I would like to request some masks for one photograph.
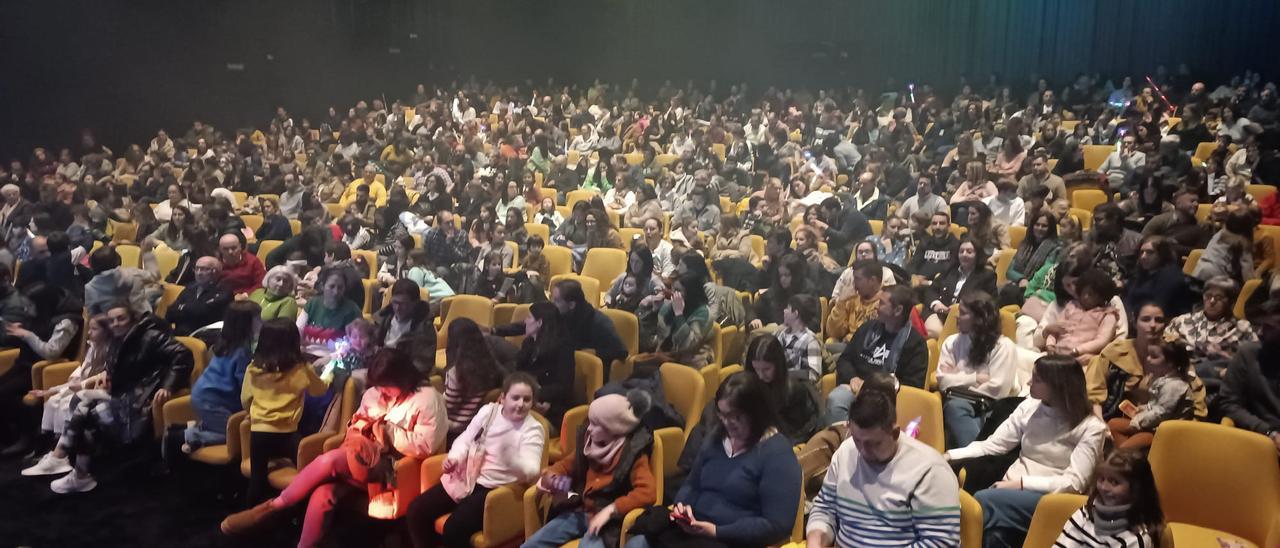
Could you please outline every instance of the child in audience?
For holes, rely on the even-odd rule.
[[[523,548],[558,547],[569,541],[582,538],[581,546],[617,546],[623,517],[632,510],[655,504],[656,488],[648,457],[653,443],[652,433],[640,423],[639,417],[644,415],[651,403],[648,392],[634,391],[626,395],[612,394],[595,398],[588,408],[588,423],[579,429],[575,451],[543,471],[537,485],[539,493],[552,496],[552,513],[556,515],[523,544]]]
[[[250,478],[246,502],[256,504],[262,500],[267,488],[268,464],[273,459],[290,457],[303,410],[304,393],[314,396],[324,395],[330,382],[318,374],[307,364],[302,352],[299,331],[288,319],[278,318],[264,323],[260,331],[259,342],[245,376],[241,391],[242,406],[249,411],[250,429]]]
[[[210,349],[212,358],[197,380],[191,394],[191,405],[199,420],[188,422],[183,438],[182,452],[189,453],[201,447],[226,443],[227,423],[231,415],[243,409],[239,396],[241,392],[248,365],[253,355],[253,347],[261,321],[261,309],[251,301],[244,300],[232,302],[224,316],[223,325],[217,340]]]
[[[613,301],[609,307],[630,312],[636,315],[639,326],[639,352],[652,352],[657,343],[656,336],[658,321],[658,313],[666,299],[663,293],[647,294],[641,291],[640,287],[642,283],[638,274],[629,273],[625,275],[622,282],[620,295]]]
[[[1153,440],[1156,427],[1163,421],[1182,418],[1191,418],[1193,405],[1190,393],[1190,353],[1180,342],[1165,342],[1149,346],[1144,371],[1153,378],[1148,388],[1149,400],[1141,405],[1133,406],[1132,402],[1120,404],[1121,409],[1128,417],[1116,417],[1107,422],[1116,446],[1122,448],[1137,448],[1149,446]]]
[[[1094,486],[1085,506],[1073,513],[1066,523],[1054,546],[1065,548],[1099,548],[1108,547],[1137,548],[1155,546],[1160,534],[1163,518],[1150,465],[1142,453],[1135,449],[1118,449],[1102,460],[1095,469]]]
[[[72,414],[73,402],[79,393],[85,390],[97,390],[105,387],[107,383],[106,363],[112,338],[105,314],[91,318],[86,327],[87,351],[81,363],[71,374],[66,383],[41,390],[32,390],[29,394],[35,397],[44,397],[40,428],[45,435],[60,436]],[[58,469],[69,469],[70,465],[65,458],[59,459],[51,451],[43,456],[40,463],[23,470],[23,476],[30,475],[36,470],[53,467],[56,463]]]
[[[527,237],[526,246],[526,253],[521,262],[521,268],[530,283],[536,288],[545,290],[545,286],[551,277],[549,261],[543,254],[545,243],[541,236],[535,235]]]
[[[822,345],[817,336],[809,327],[820,304],[812,295],[792,295],[783,311],[783,327],[774,334],[784,349],[786,360],[785,368],[789,374],[816,384],[823,373]]]
[[[407,278],[428,291],[429,300],[434,304],[438,304],[443,298],[452,296],[456,293],[443,278],[437,276],[431,267],[427,252],[422,249],[415,249],[409,253],[408,260],[410,266],[407,273]]]
[[[447,333],[445,379],[445,401],[449,424],[449,434],[450,440],[462,433],[482,406],[489,391],[499,387],[504,373],[501,366],[494,357],[478,325],[470,318],[458,318],[450,321]]]
[[[409,507],[406,518],[412,543],[417,548],[433,548],[439,546],[470,546],[470,537],[484,526],[485,500],[490,491],[510,483],[527,484],[537,478],[547,433],[539,421],[529,415],[537,396],[538,384],[525,373],[513,373],[504,380],[498,401],[484,406],[465,426],[465,431],[452,443],[447,457],[442,465],[440,483],[415,498]],[[443,535],[437,534],[435,521],[447,512],[450,516],[443,527]],[[456,339],[451,333],[450,344]]]
[[[1086,364],[1115,338],[1120,314],[1110,303],[1116,292],[1116,287],[1110,276],[1098,269],[1089,269],[1076,280],[1074,294],[1076,298],[1071,300],[1051,324],[1044,329],[1046,350],[1074,357],[1082,364]]]

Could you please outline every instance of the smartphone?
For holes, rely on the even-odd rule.
[[[1129,418],[1133,417],[1137,414],[1138,410],[1137,406],[1128,400],[1124,400],[1118,405],[1118,409]]]
[[[688,515],[682,513],[672,512],[670,514],[670,520],[680,522],[687,524],[691,524],[692,520]]]

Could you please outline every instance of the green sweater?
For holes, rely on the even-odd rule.
[[[261,319],[265,321],[278,318],[296,319],[298,311],[296,300],[291,294],[278,297],[273,297],[263,288],[258,288],[248,298],[261,307]]]

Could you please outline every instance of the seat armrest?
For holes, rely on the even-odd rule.
[[[522,484],[509,484],[490,491],[486,497],[482,532],[487,546],[494,546],[503,545],[523,534],[523,524],[521,520],[511,518],[522,514],[523,496],[526,486]]]

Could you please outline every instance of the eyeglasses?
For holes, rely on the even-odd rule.
[[[1204,293],[1203,297],[1205,301],[1228,302],[1229,298],[1225,295],[1218,293]]]

